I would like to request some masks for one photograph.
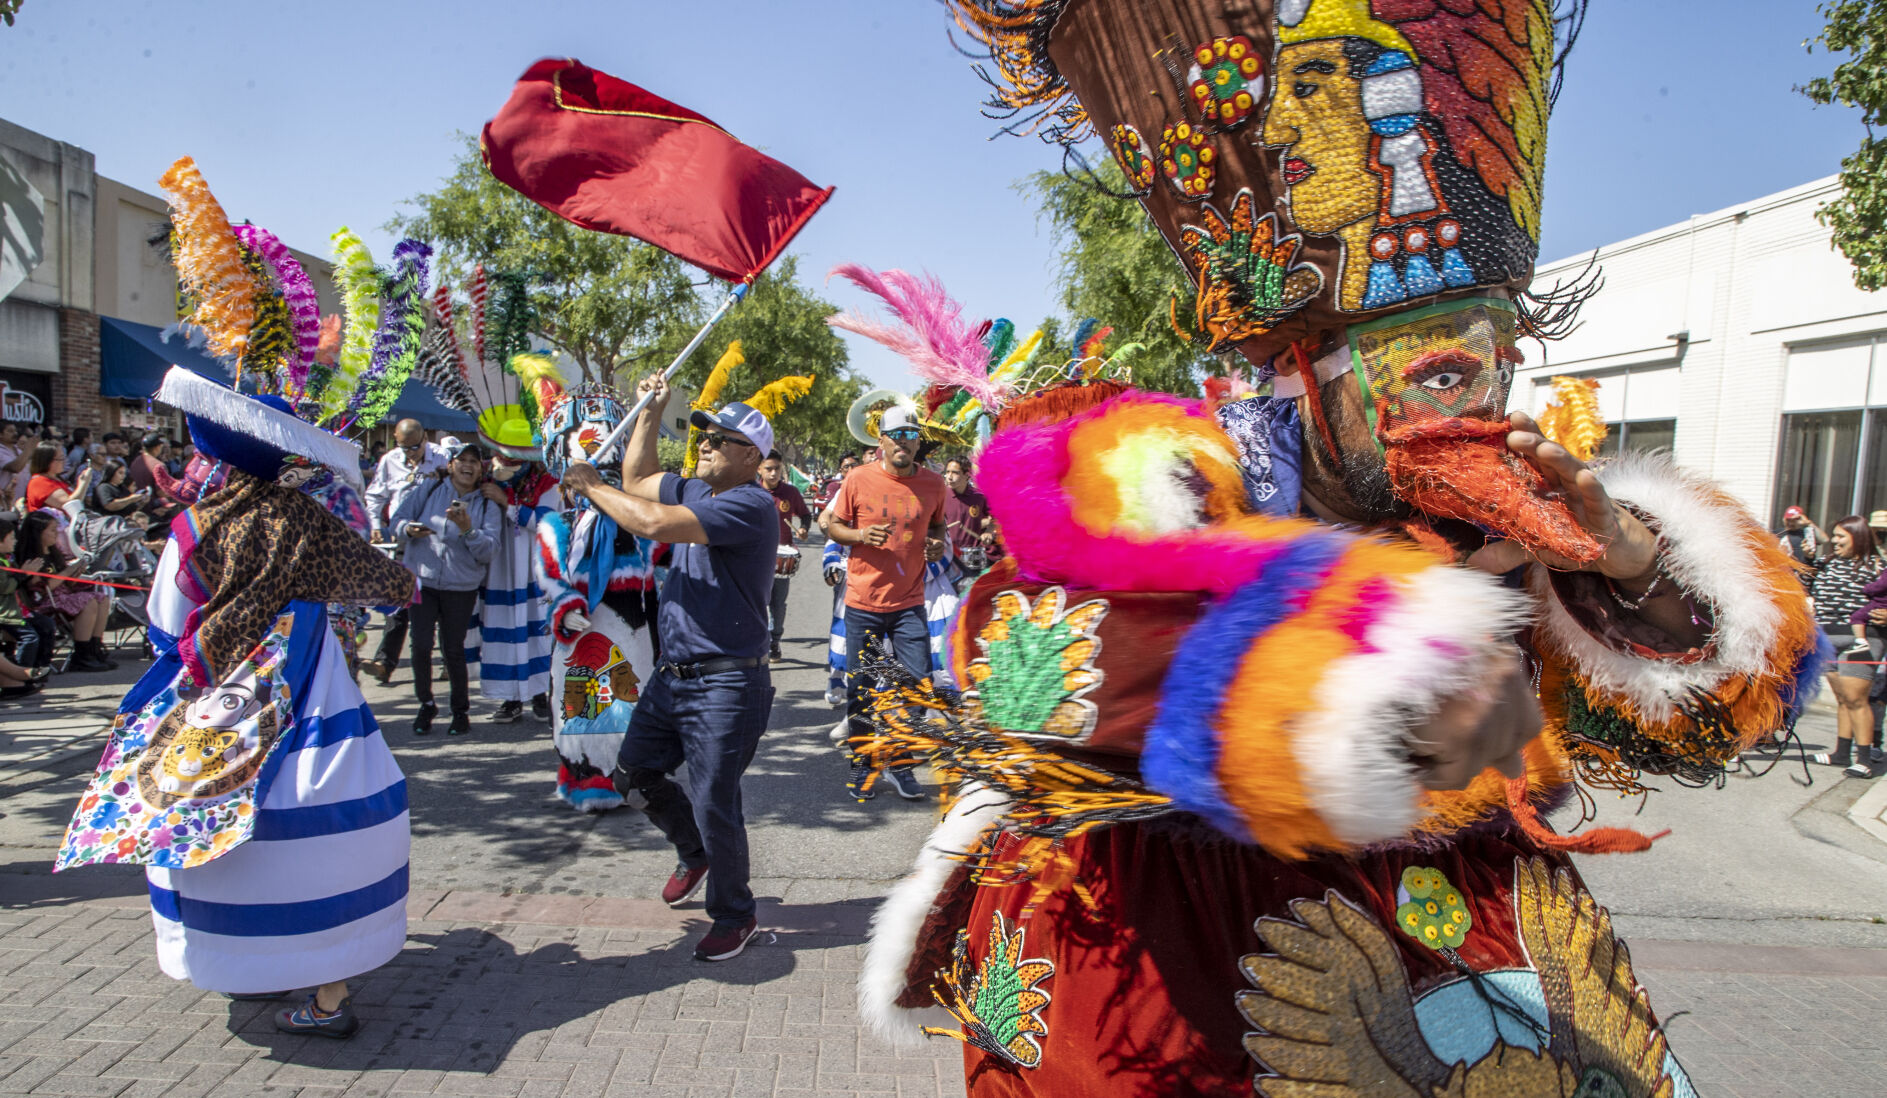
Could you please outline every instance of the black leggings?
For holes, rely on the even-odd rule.
[[[453,715],[469,714],[470,704],[465,642],[479,594],[478,590],[450,591],[421,586],[419,600],[410,609],[412,667],[416,699],[424,705],[434,702],[432,657],[436,629],[446,669],[450,690],[450,710]]]

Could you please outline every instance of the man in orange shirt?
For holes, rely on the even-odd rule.
[[[858,669],[866,645],[873,637],[889,645],[898,660],[919,678],[930,674],[929,630],[924,601],[925,564],[944,555],[946,486],[942,476],[916,463],[921,431],[911,410],[895,406],[883,413],[879,430],[881,445],[879,461],[861,466],[848,476],[822,518],[829,537],[850,549],[844,612],[848,681],[847,713],[854,741],[871,735],[870,723],[864,719],[866,688]],[[903,798],[920,799],[925,795],[914,776],[914,761],[888,768],[893,787]],[[858,801],[871,798],[872,766],[854,753],[848,787]]]

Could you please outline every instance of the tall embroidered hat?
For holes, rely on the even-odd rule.
[[[1010,128],[1070,144],[1097,135],[1118,163],[1135,195],[1183,260],[1197,289],[1197,314],[1174,320],[1213,351],[1235,346],[1256,364],[1266,362],[1292,342],[1414,307],[1462,297],[1505,297],[1526,290],[1537,254],[1547,118],[1556,73],[1553,0],[1130,0],[948,0],[961,26],[990,49],[995,107],[1019,117]]]

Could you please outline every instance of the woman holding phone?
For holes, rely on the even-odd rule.
[[[503,512],[480,492],[485,456],[481,446],[467,442],[449,450],[447,466],[437,478],[415,489],[395,512],[390,522],[394,539],[404,545],[404,564],[419,578],[420,594],[410,613],[415,697],[421,703],[412,728],[415,735],[429,734],[438,711],[434,698],[432,656],[436,633],[444,658],[450,690],[451,718],[447,733],[457,735],[470,732],[470,699],[465,642],[476,604],[497,544]]]

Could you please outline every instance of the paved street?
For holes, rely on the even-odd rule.
[[[267,1024],[272,1004],[234,1003],[163,978],[155,965],[140,873],[98,868],[51,876],[46,870],[73,801],[102,744],[101,729],[140,665],[107,676],[71,676],[30,705],[0,709],[0,1094],[172,1095],[942,1095],[961,1094],[958,1045],[940,1040],[900,1054],[860,1034],[853,1009],[853,982],[874,902],[904,870],[933,818],[933,808],[885,796],[861,806],[841,797],[841,765],[824,738],[836,714],[822,701],[825,588],[810,574],[796,582],[774,723],[745,785],[766,941],[727,965],[696,964],[689,947],[706,926],[698,904],[673,912],[654,899],[673,857],[638,816],[578,817],[550,798],[554,764],[542,725],[480,726],[466,739],[410,736],[410,676],[368,692],[410,779],[415,837],[409,949],[355,990],[367,1029],[348,1043],[282,1036]],[[1701,1095],[1875,1096],[1887,1090],[1887,1048],[1874,1024],[1887,1003],[1887,786],[1841,780],[1835,771],[1788,764],[1761,778],[1732,777],[1724,790],[1660,792],[1646,803],[1603,801],[1603,822],[1675,832],[1643,856],[1586,859],[1581,866],[1631,944],[1639,973]],[[1830,719],[1818,713],[1803,723],[1806,740],[1824,744]]]

